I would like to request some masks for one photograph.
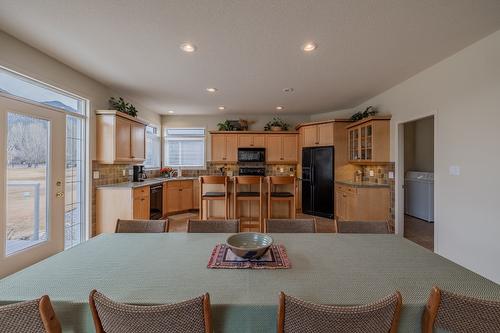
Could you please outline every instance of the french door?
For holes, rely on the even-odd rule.
[[[65,182],[65,165],[66,115],[52,109],[0,96],[0,277],[7,275],[50,256],[64,249],[64,228],[65,206],[64,196]]]

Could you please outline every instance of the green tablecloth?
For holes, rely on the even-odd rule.
[[[287,270],[213,270],[205,268],[215,243],[224,242],[226,234],[211,234],[170,233],[166,234],[113,234],[103,235],[43,261],[0,281],[0,300],[2,304],[36,298],[48,293],[54,303],[65,332],[94,332],[88,304],[88,293],[96,288],[117,301],[140,304],[151,304],[176,302],[210,292],[215,332],[275,332],[278,294],[281,290],[309,301],[330,304],[353,304],[368,303],[399,289],[404,302],[399,332],[419,332],[421,314],[432,286],[437,285],[448,290],[487,299],[500,300],[500,286],[404,239],[391,235],[301,234],[274,234],[275,242],[285,245],[293,267]]]

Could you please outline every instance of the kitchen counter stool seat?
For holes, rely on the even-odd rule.
[[[279,202],[280,201],[288,203],[289,209],[289,214],[288,218],[295,219],[296,215],[296,203],[295,199],[296,187],[296,177],[292,176],[267,176],[268,188],[268,197],[267,218],[269,219],[273,218],[272,213],[272,207],[273,201]],[[278,191],[278,186],[288,185],[293,187],[292,192],[282,191]]]
[[[258,224],[259,232],[263,232],[264,229],[262,212],[264,199],[263,198],[263,177],[259,176],[235,176],[234,179],[234,218],[240,218],[240,201],[247,201],[250,206],[254,202],[258,202],[259,209]],[[251,221],[240,221],[240,230],[244,227],[254,228],[255,222]],[[239,191],[240,185],[246,186],[250,190],[244,191]],[[252,191],[252,186],[257,187],[258,185],[258,191]]]
[[[224,219],[228,220],[229,214],[229,199],[228,182],[229,180],[227,176],[200,176],[199,179],[200,188],[199,197],[200,206],[199,213],[199,219],[201,220],[210,218],[209,207],[211,201],[215,200],[224,201]],[[204,192],[206,185],[216,185],[223,186],[223,191],[210,191]],[[206,204],[206,213],[204,207]],[[205,212],[206,218],[203,217]]]

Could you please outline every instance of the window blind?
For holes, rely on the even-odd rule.
[[[186,128],[184,129],[166,129],[165,138],[165,165],[172,167],[199,168],[205,168],[205,129],[195,128]]]

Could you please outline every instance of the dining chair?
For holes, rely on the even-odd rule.
[[[266,219],[266,232],[271,233],[316,233],[316,224],[315,219]]]
[[[61,333],[62,329],[59,321],[53,309],[49,296],[45,295],[40,298],[33,300],[0,306],[0,332],[5,333]]]
[[[228,220],[193,220],[189,219],[187,223],[187,232],[190,233],[238,233],[240,225],[240,219]]]
[[[350,233],[373,234],[389,234],[390,232],[389,225],[387,221],[343,221],[335,220],[336,233]]]
[[[229,201],[229,190],[228,186],[229,178],[226,176],[200,176],[199,179],[200,188],[199,197],[200,206],[199,213],[199,219],[202,220],[204,219],[204,206],[206,203],[206,208],[205,217],[208,221],[210,215],[209,211],[210,201],[224,201],[224,219],[228,219],[230,206]],[[206,185],[223,185],[223,191],[205,191],[204,189]]]
[[[140,333],[144,332],[153,333],[161,333],[165,332],[174,333],[182,333],[186,332],[199,333],[212,333],[212,327],[210,301],[208,293],[195,298],[178,303],[170,304],[143,306],[120,303],[112,300],[94,289],[89,296],[89,303],[95,327],[96,333]]]
[[[169,224],[168,219],[160,220],[128,220],[118,219],[116,225],[115,233],[161,233],[168,232]]]
[[[264,229],[262,212],[264,205],[264,199],[263,176],[235,176],[233,179],[233,192],[234,198],[233,202],[234,206],[233,211],[234,218],[240,218],[240,201],[247,201],[248,205],[252,205],[252,201],[257,203],[259,210],[258,220],[256,221],[249,220],[241,221],[240,228],[251,228],[255,227],[256,222],[260,233]],[[247,187],[242,191],[240,191],[240,185]],[[252,185],[257,188],[252,190]]]
[[[312,303],[287,295],[282,292],[280,293],[278,319],[278,333],[301,333],[305,332],[326,333],[334,332],[339,333],[354,333],[381,332],[396,333],[397,331],[402,302],[401,294],[397,291],[371,304],[352,306],[347,306],[325,305]]]
[[[274,201],[281,202],[287,202],[289,206],[289,216],[287,217],[294,219],[296,215],[295,195],[296,191],[296,177],[292,176],[267,176],[268,188],[268,194],[267,215],[268,219],[272,219],[272,204]],[[278,186],[282,186],[285,185],[291,185],[293,190],[289,191],[278,190]]]
[[[466,332],[476,332],[489,333],[500,332],[500,302],[479,299],[457,294],[442,290],[437,287],[433,287],[422,317],[422,333],[432,333],[436,329],[457,333]]]

